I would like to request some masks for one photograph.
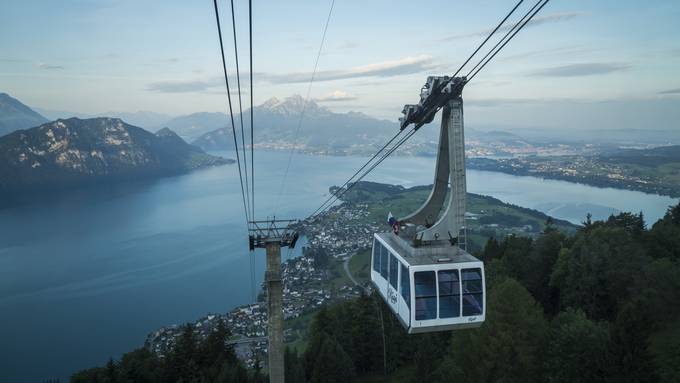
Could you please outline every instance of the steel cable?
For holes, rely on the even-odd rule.
[[[250,224],[249,211],[246,203],[245,190],[243,184],[243,178],[241,168],[241,164],[238,151],[238,141],[236,137],[236,132],[233,115],[232,101],[231,100],[229,83],[224,52],[223,42],[217,0],[214,0],[214,7],[218,32],[221,54],[222,63],[225,81],[227,97],[233,136],[237,161],[241,191],[245,213],[246,223],[248,227]]]

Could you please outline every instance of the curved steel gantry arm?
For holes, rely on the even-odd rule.
[[[449,177],[449,146],[448,121],[450,114],[450,109],[444,106],[443,110],[435,172],[433,187],[428,198],[419,209],[409,215],[399,219],[400,222],[409,223],[429,227],[433,225],[437,219],[444,203],[448,189]]]
[[[466,203],[466,188],[464,130],[463,121],[463,101],[461,96],[449,101],[444,105],[443,110],[439,147],[433,188],[427,200],[415,213],[403,218],[402,222],[425,226],[417,232],[417,238],[423,241],[458,238],[460,231],[464,226]],[[444,206],[449,180],[451,184],[451,195],[446,206]],[[434,223],[442,209],[446,210]]]

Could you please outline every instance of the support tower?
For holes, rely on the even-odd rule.
[[[251,221],[251,227],[249,237],[249,247],[252,252],[256,248],[266,248],[266,263],[265,280],[267,297],[268,319],[268,362],[270,383],[284,383],[283,306],[281,271],[281,247],[286,247],[294,248],[298,238],[298,233],[289,228],[295,221],[291,220],[271,220],[269,221]]]

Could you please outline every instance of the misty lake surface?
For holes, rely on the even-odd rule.
[[[59,193],[0,210],[0,377],[6,382],[36,382],[58,377],[65,381],[75,370],[96,366],[142,345],[147,334],[163,326],[195,320],[210,312],[227,312],[232,308],[252,301],[245,221],[236,165],[227,165],[170,178]],[[503,201],[543,211],[554,216],[579,223],[589,211],[598,219],[619,211],[643,212],[648,222],[658,220],[675,200],[668,197],[490,172],[468,171],[468,188],[470,192],[494,196]],[[288,152],[256,152],[256,207],[259,219],[274,212],[281,218],[308,216],[326,198],[329,186],[343,183],[367,159],[358,157],[330,157],[296,154],[280,200],[281,176],[288,160]],[[371,174],[369,180],[410,186],[431,184],[435,159],[398,157],[386,161]],[[264,253],[258,250],[254,255],[256,287],[263,281]],[[234,159],[233,153],[219,153]]]

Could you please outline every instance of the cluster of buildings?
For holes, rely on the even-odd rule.
[[[283,265],[282,270],[283,292],[283,312],[285,320],[296,318],[306,312],[317,308],[332,298],[331,290],[324,289],[324,282],[327,278],[327,274],[326,270],[315,267],[313,258],[307,250],[303,256],[290,260]]]
[[[614,183],[625,185],[643,185],[651,183],[650,180],[627,171],[618,164],[604,161],[598,157],[590,156],[567,156],[563,157],[557,156],[555,157],[524,157],[500,160],[504,164],[524,173],[533,174],[540,176],[549,176],[568,179],[574,178],[581,179],[589,179],[596,181],[597,179],[608,180]]]
[[[360,246],[352,239],[363,237],[370,238],[370,233],[363,229],[351,228],[347,225],[348,230],[344,233],[341,225],[332,225],[323,229],[311,224],[306,224],[303,233],[308,236],[310,247],[305,249],[302,256],[288,260],[282,265],[283,299],[284,319],[288,320],[297,318],[306,313],[315,310],[332,300],[346,299],[360,295],[360,289],[349,286],[342,286],[334,291],[328,284],[330,276],[328,268],[317,266],[314,253],[324,246],[326,256],[339,257],[358,250]],[[221,320],[230,330],[233,336],[228,342],[234,346],[235,353],[247,366],[252,367],[257,360],[266,361],[267,343],[267,316],[266,297],[261,295],[257,303],[240,306],[225,314],[210,314],[189,325],[193,328],[197,340],[203,340],[216,328]],[[183,330],[182,326],[172,325],[160,329],[148,335],[144,345],[162,358],[169,353]],[[367,215],[366,205],[359,211],[341,209],[339,213],[346,222],[352,220],[358,214]],[[296,334],[290,329],[286,329],[283,336],[287,342],[295,340]],[[371,242],[360,241],[361,246],[369,246]]]
[[[321,248],[335,258],[346,258],[365,248],[370,248],[372,244],[372,234],[379,231],[386,231],[386,225],[380,226],[365,219],[369,215],[368,204],[343,204],[334,207],[320,217],[311,222],[306,221],[301,224],[301,232],[306,235],[310,247],[313,251]]]

